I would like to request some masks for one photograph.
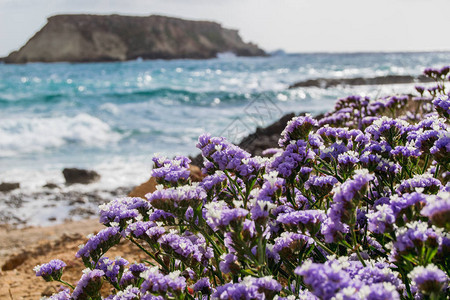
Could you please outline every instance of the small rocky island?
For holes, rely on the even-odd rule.
[[[207,21],[193,21],[176,18],[155,15],[142,17],[134,16],[110,15],[57,15],[49,18],[47,24],[38,32],[19,50],[13,52],[3,60],[6,63],[49,62],[95,62],[132,60],[140,58],[145,59],[174,59],[183,58],[200,59],[215,58],[218,53],[231,52],[239,56],[262,56],[266,53],[255,44],[243,42],[237,30],[225,29],[218,23]]]

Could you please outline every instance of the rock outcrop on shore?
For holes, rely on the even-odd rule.
[[[418,83],[423,82],[433,82],[433,80],[423,75],[418,76],[416,77],[408,75],[388,75],[386,76],[375,77],[367,78],[362,77],[350,78],[322,78],[312,79],[295,83],[289,86],[289,89],[297,88],[302,87],[313,87],[326,88],[341,85],[357,86],[360,85],[375,85],[398,84]]]
[[[171,59],[184,58],[203,59],[216,57],[219,52],[231,52],[239,56],[262,56],[266,53],[254,44],[243,42],[237,30],[225,29],[218,23],[207,21],[193,21],[176,18],[155,15],[143,17],[114,15],[57,15],[48,18],[48,23],[27,42],[20,50],[13,52],[3,60],[7,63],[47,62],[89,62],[134,60],[139,58],[146,59]]]

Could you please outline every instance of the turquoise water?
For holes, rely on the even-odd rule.
[[[147,176],[151,163],[151,157],[154,152],[189,154],[196,154],[195,144],[198,136],[205,131],[226,136],[236,126],[242,135],[251,132],[258,126],[265,126],[285,113],[307,111],[314,113],[324,112],[332,108],[336,99],[354,93],[363,93],[373,96],[398,91],[412,92],[412,86],[359,87],[353,88],[338,87],[325,90],[314,88],[298,90],[287,90],[287,86],[297,81],[320,77],[367,77],[391,74],[419,74],[426,66],[441,66],[450,63],[450,53],[387,53],[383,54],[300,54],[262,58],[243,58],[229,57],[207,60],[137,61],[113,63],[73,64],[66,63],[14,65],[0,64],[0,181],[16,181],[37,186],[50,180],[61,181],[60,168],[72,166],[93,168],[105,173],[119,174],[108,181],[112,186],[116,181],[137,182]],[[270,110],[262,111],[256,109],[261,103]]]

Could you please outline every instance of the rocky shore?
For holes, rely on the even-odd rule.
[[[433,82],[433,80],[423,75],[418,76],[402,75],[388,75],[386,76],[375,77],[369,78],[360,77],[352,78],[320,78],[297,82],[289,86],[289,89],[304,87],[312,87],[327,88],[340,85],[345,86],[373,85],[403,84],[414,83],[422,83]]]

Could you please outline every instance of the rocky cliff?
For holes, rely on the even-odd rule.
[[[239,56],[258,56],[265,55],[265,52],[253,44],[243,42],[237,31],[223,28],[218,23],[206,21],[191,21],[175,18],[154,15],[146,17],[111,15],[58,15],[48,18],[47,24],[28,41],[20,50],[12,52],[4,61],[7,63],[46,62],[57,62],[61,61],[76,62],[119,61],[138,59],[163,59],[192,58],[197,59],[212,58],[221,52],[232,52]]]

